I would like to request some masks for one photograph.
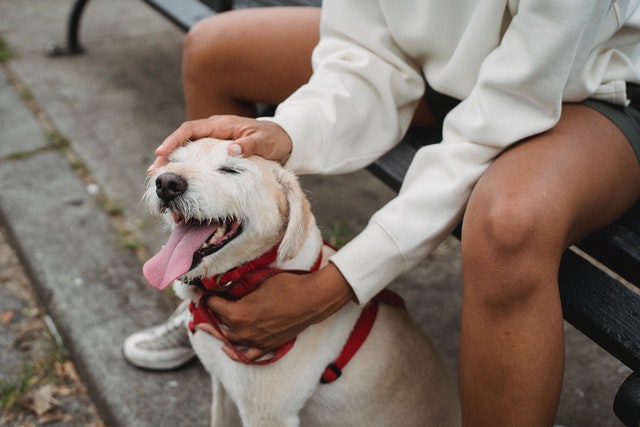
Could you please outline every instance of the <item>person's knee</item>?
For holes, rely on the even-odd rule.
[[[540,195],[514,191],[508,188],[503,189],[499,187],[477,188],[474,193],[467,209],[463,223],[462,247],[463,270],[465,278],[465,284],[473,287],[468,294],[478,296],[483,304],[501,309],[525,301],[550,284],[547,278],[553,273],[556,261],[561,253],[562,231],[558,221],[554,224],[554,208],[545,205]]]
[[[537,213],[537,206],[527,199],[517,194],[511,195],[491,192],[479,197],[475,194],[466,211],[463,226],[463,240],[466,250],[480,251],[483,256],[496,256],[499,260],[527,249],[533,242],[542,227],[542,219]]]

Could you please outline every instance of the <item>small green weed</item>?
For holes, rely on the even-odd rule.
[[[45,384],[59,384],[63,380],[55,366],[62,364],[66,359],[63,349],[50,337],[49,348],[41,357],[35,360],[24,364],[21,371],[16,376],[13,380],[0,380],[0,407],[8,413],[26,404],[29,397],[30,392]]]
[[[30,364],[24,366],[21,372],[13,382],[5,381],[0,381],[0,407],[9,412],[23,402],[30,388],[30,384],[36,376],[36,371],[35,366]]]
[[[12,51],[2,37],[0,37],[0,63],[4,63],[11,59],[14,55]]]
[[[334,224],[329,224],[329,231],[324,230],[326,231],[322,234],[325,234],[325,239],[329,244],[338,249],[342,247],[352,239],[355,235],[352,230],[351,231],[345,221],[341,221]]]

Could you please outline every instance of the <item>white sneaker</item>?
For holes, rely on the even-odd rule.
[[[188,308],[189,301],[185,300],[181,303],[170,317],[163,323],[140,331],[131,335],[123,343],[123,355],[126,361],[136,367],[153,370],[169,370],[177,368],[189,362],[195,355],[189,340],[187,327],[190,316]]]

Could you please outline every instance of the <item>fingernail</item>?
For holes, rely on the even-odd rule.
[[[222,348],[223,352],[231,359],[237,362],[240,362],[240,360],[233,350],[227,345],[226,344],[222,346]]]
[[[228,148],[228,151],[230,155],[235,156],[240,156],[242,153],[242,147],[238,144],[230,144]]]

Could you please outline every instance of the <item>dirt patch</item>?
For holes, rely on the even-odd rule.
[[[37,296],[14,251],[8,243],[5,229],[0,226],[0,426],[82,426],[100,427],[104,426],[88,396],[86,388],[78,375],[73,362],[69,359],[50,319],[38,302]]]

